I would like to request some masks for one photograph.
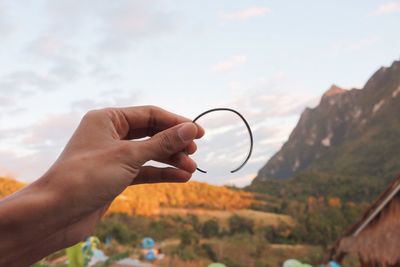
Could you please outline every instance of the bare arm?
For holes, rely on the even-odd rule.
[[[91,232],[112,201],[117,196],[129,185],[147,183],[170,182],[187,182],[196,168],[196,163],[181,151],[186,150],[190,155],[197,150],[193,140],[202,136],[204,131],[188,119],[155,107],[133,107],[131,108],[106,109],[89,112],[83,119],[62,153],[50,169],[35,182],[0,202],[0,266],[26,266],[57,250],[77,243]],[[165,168],[142,165],[151,159],[174,166]],[[147,136],[151,138],[141,141],[129,141]]]

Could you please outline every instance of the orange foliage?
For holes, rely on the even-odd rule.
[[[337,197],[333,197],[335,198],[330,198],[328,202],[328,205],[331,207],[341,207],[342,203],[341,204],[341,199]]]
[[[215,186],[199,182],[191,182],[183,184],[163,184],[137,185],[129,187],[119,196],[115,199],[109,209],[108,213],[121,213],[141,215],[147,216],[159,214],[161,207],[194,208],[201,208],[221,210],[244,209],[249,207],[253,204],[257,203],[252,193],[240,191],[236,191],[220,186]],[[22,188],[24,184],[8,178],[4,178],[0,177],[0,199]]]
[[[316,204],[317,203],[317,199],[315,197],[311,196],[310,195],[307,199],[307,205],[310,207],[314,207]]]
[[[130,187],[123,192],[120,196],[116,198],[109,209],[109,213],[120,212],[148,216],[158,214],[161,207],[171,207],[200,208],[224,210],[231,209],[240,209],[247,208],[252,205],[255,201],[251,193],[231,190],[225,187],[217,186],[213,186],[205,183],[197,182],[191,182],[184,184],[162,184],[140,185]]]
[[[17,191],[23,187],[25,185],[13,179],[6,177],[0,177],[0,199],[5,197],[6,196],[11,194],[16,191]]]

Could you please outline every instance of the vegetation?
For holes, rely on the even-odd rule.
[[[252,193],[241,191],[234,191],[225,187],[217,186],[213,186],[205,183],[197,182],[191,182],[184,184],[161,184],[139,185],[127,188],[112,204],[109,211],[111,213],[123,213],[149,216],[159,214],[162,207],[173,207],[200,208],[224,210],[235,209],[241,209],[249,207],[256,202]]]
[[[279,188],[277,181],[275,196],[267,195],[256,195],[226,188],[209,186],[201,183],[190,183],[187,188],[188,192],[182,192],[178,185],[166,185],[166,187],[139,187],[139,191],[131,190],[125,192],[114,205],[109,213],[99,223],[93,235],[110,244],[102,247],[106,254],[113,256],[107,264],[127,252],[138,255],[140,241],[145,237],[153,237],[175,266],[203,266],[215,261],[220,261],[230,266],[277,266],[289,258],[297,258],[305,262],[316,264],[320,263],[324,249],[335,241],[351,223],[356,220],[366,205],[340,198],[329,193],[329,187],[340,187],[332,180],[315,175],[313,184],[308,185],[309,179],[300,179],[295,183],[305,183]],[[1,185],[0,192],[7,190],[7,194],[24,186],[16,181],[0,179]],[[139,204],[130,199],[146,199],[146,194],[153,196],[147,198],[154,205],[150,212],[138,210]],[[62,251],[45,258],[50,261],[63,255]],[[165,194],[169,189],[177,195],[177,200],[173,200],[173,195]],[[207,206],[197,197],[211,200]],[[246,209],[229,210],[233,207],[246,207]],[[309,187],[302,191],[295,186]],[[165,263],[161,262],[159,266],[167,266],[171,262]],[[154,190],[154,196],[146,190]],[[221,195],[223,195],[221,203],[217,203]],[[275,214],[264,210],[274,210]],[[323,193],[328,197],[320,197]],[[238,204],[242,200],[246,204]],[[250,210],[251,206],[258,210]],[[321,179],[320,185],[317,180]]]
[[[20,189],[24,186],[23,184],[11,178],[5,177],[0,177],[0,199],[6,196],[11,194],[16,191]]]

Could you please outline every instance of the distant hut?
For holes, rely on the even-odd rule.
[[[371,206],[359,221],[353,225],[345,235],[337,241],[335,245],[327,254],[325,259],[326,261],[333,260],[337,262],[342,262],[348,254],[357,256],[360,266],[365,267],[396,267],[400,266],[400,177],[397,177]]]

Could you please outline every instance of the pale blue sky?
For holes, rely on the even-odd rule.
[[[111,106],[154,104],[192,118],[210,108],[223,106],[237,109],[249,120],[255,132],[256,144],[254,155],[248,165],[237,174],[230,174],[229,170],[235,167],[245,155],[248,144],[240,121],[227,114],[205,118],[202,122],[210,135],[199,144],[199,151],[195,157],[201,167],[211,171],[206,175],[195,173],[194,179],[220,184],[232,183],[243,185],[249,182],[268,159],[284,143],[304,107],[315,105],[322,94],[333,83],[345,88],[362,87],[368,77],[380,66],[389,64],[400,57],[400,1],[171,1],[93,1],[63,0],[31,1],[0,0],[0,174],[11,174],[20,180],[31,181],[40,176],[56,158],[83,114],[90,109]]]

